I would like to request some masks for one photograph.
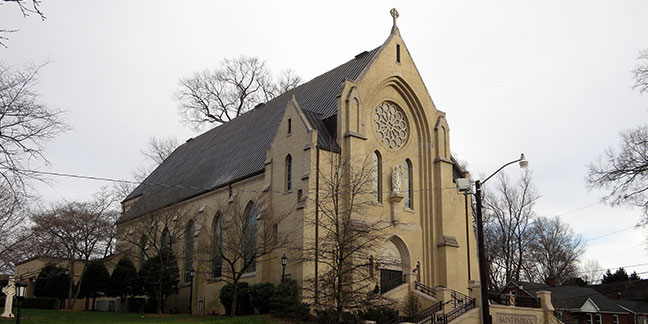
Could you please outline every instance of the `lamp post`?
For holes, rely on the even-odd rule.
[[[22,300],[24,299],[26,291],[27,285],[27,283],[21,280],[21,281],[17,282],[16,285],[16,297],[18,302],[18,306],[16,320],[16,324],[20,324],[21,316]]]
[[[512,164],[520,162],[519,163],[520,168],[525,168],[529,165],[523,153],[520,158],[505,164],[489,176],[484,181],[477,180],[475,183],[475,190],[476,208],[477,220],[478,242],[478,249],[479,267],[480,279],[482,319],[483,324],[490,324],[492,323],[489,310],[488,285],[488,273],[485,254],[484,237],[484,232],[482,216],[482,205],[481,186],[492,177],[504,168]]]
[[[287,264],[288,259],[287,258],[285,254],[284,254],[281,259],[282,269],[282,282],[285,281],[285,268]]]
[[[193,285],[195,274],[195,269],[191,268],[193,269],[189,270],[190,280],[190,288],[189,303],[188,310],[189,308],[189,313],[191,316],[192,312],[193,292]]]
[[[71,301],[70,300],[73,283],[72,285],[72,279],[68,279],[68,288],[66,302],[67,300],[68,305],[71,305]],[[66,268],[64,272],[64,273],[66,277],[70,277],[70,269],[68,269]],[[65,302],[63,306],[64,308],[66,307]],[[67,306],[68,308],[71,306]]]

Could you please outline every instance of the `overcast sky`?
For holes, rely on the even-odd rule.
[[[398,27],[438,109],[446,112],[450,127],[452,152],[468,163],[472,176],[486,175],[525,152],[541,197],[536,210],[539,215],[559,215],[587,240],[624,229],[626,230],[588,242],[584,259],[597,259],[605,269],[648,263],[644,229],[627,229],[640,221],[640,210],[607,207],[598,203],[603,192],[587,192],[584,182],[588,164],[619,141],[618,132],[646,123],[648,98],[633,90],[631,73],[640,50],[648,47],[648,1],[638,1],[370,1],[285,1],[93,1],[43,0],[42,9],[48,18],[44,21],[33,15],[24,19],[15,4],[0,1],[0,29],[19,29],[0,51],[0,59],[10,64],[51,62],[43,71],[39,89],[44,102],[67,111],[66,118],[73,129],[47,145],[47,156],[51,164],[43,170],[105,177],[128,179],[143,162],[142,152],[150,136],[176,136],[183,141],[197,134],[179,122],[174,94],[178,79],[200,69],[217,66],[222,59],[243,54],[263,58],[274,72],[290,68],[308,80],[382,43],[389,35],[392,22],[388,11],[395,5],[399,12]],[[103,184],[95,181],[53,178],[50,186],[37,185],[44,202],[87,198]],[[648,271],[648,265],[627,268],[631,271]],[[515,178],[520,170],[509,166],[508,173]]]

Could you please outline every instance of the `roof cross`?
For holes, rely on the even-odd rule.
[[[393,18],[393,26],[396,27],[396,20],[399,16],[399,14],[395,7],[390,10],[390,13]]]

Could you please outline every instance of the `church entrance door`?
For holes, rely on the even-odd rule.
[[[380,269],[380,292],[383,293],[387,292],[404,283],[403,276],[403,272],[399,270]]]

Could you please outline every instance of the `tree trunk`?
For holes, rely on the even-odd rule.
[[[71,306],[70,309],[73,310],[75,305],[76,301],[80,294],[83,282],[84,274],[87,264],[87,260],[86,260],[82,269],[81,275],[79,279],[79,283],[77,286],[76,292],[72,298]],[[73,272],[71,272],[72,276],[73,279],[74,277]],[[72,283],[74,283],[74,280],[72,280]],[[74,265],[74,263],[71,264]]]
[[[95,311],[96,310],[95,306],[96,308],[96,296],[97,295],[93,296],[92,307],[92,311]]]
[[[87,311],[89,310],[89,296],[86,296],[85,299],[85,305],[84,310]]]
[[[237,281],[234,281],[233,287],[232,300],[232,304],[230,312],[230,316],[233,317],[237,316],[236,315],[237,303],[238,283]]]

